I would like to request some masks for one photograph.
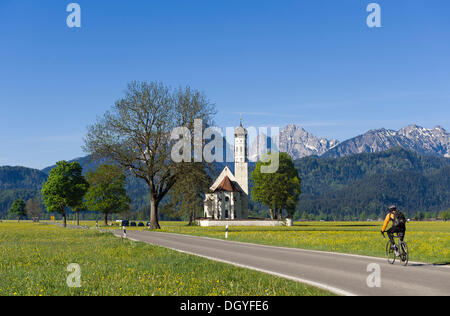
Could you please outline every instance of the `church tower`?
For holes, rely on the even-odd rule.
[[[247,155],[248,157],[247,146],[247,138],[248,134],[246,129],[243,128],[242,123],[242,117],[241,119],[240,125],[235,131],[235,176],[236,180],[243,191],[244,195],[242,201],[242,214],[244,218],[248,218],[248,196],[249,192],[248,183],[248,162]]]

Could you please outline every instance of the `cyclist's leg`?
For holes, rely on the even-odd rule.
[[[395,245],[395,243],[393,235],[395,231],[394,232],[394,227],[392,227],[386,231],[387,234],[390,240],[392,245]]]
[[[408,253],[407,247],[405,242],[404,244],[404,240],[406,229],[407,228],[403,225],[404,226],[400,227],[400,230],[398,234],[400,242],[400,251],[401,255],[400,257],[402,262],[406,265],[408,261]]]
[[[398,227],[398,233],[400,241],[403,242],[405,236],[406,230],[406,226],[404,225],[402,225]]]

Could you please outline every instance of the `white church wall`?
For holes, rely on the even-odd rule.
[[[285,225],[285,221],[272,220],[198,220],[197,222],[199,226],[204,227],[217,227],[222,226],[224,227],[228,225],[229,226],[259,226],[264,227],[283,226]]]

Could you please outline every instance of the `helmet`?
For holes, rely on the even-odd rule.
[[[393,211],[397,210],[397,207],[395,205],[391,205],[389,208],[389,211]]]

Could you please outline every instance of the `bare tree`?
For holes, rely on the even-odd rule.
[[[203,94],[188,87],[175,90],[169,88],[159,83],[133,82],[128,85],[124,97],[115,103],[111,110],[105,113],[103,117],[98,119],[96,123],[88,127],[88,133],[85,139],[84,150],[98,158],[107,158],[114,161],[137,177],[142,179],[148,184],[150,196],[150,228],[159,229],[158,207],[161,201],[172,188],[183,173],[183,163],[174,163],[171,158],[171,132],[175,127],[184,126],[190,130],[194,129],[194,119],[202,119],[205,124],[210,124],[214,111],[214,107]]]
[[[37,197],[32,197],[31,199],[27,200],[26,205],[26,210],[28,211],[28,215],[32,218],[33,221],[38,221],[43,211],[42,204],[39,198]]]
[[[189,225],[193,224],[194,220],[203,213],[205,194],[209,189],[212,180],[208,172],[210,169],[208,164],[200,163],[185,163],[183,170],[184,171],[168,195],[169,198],[167,203],[162,210],[163,213],[167,215],[179,218],[187,218],[189,221]]]

